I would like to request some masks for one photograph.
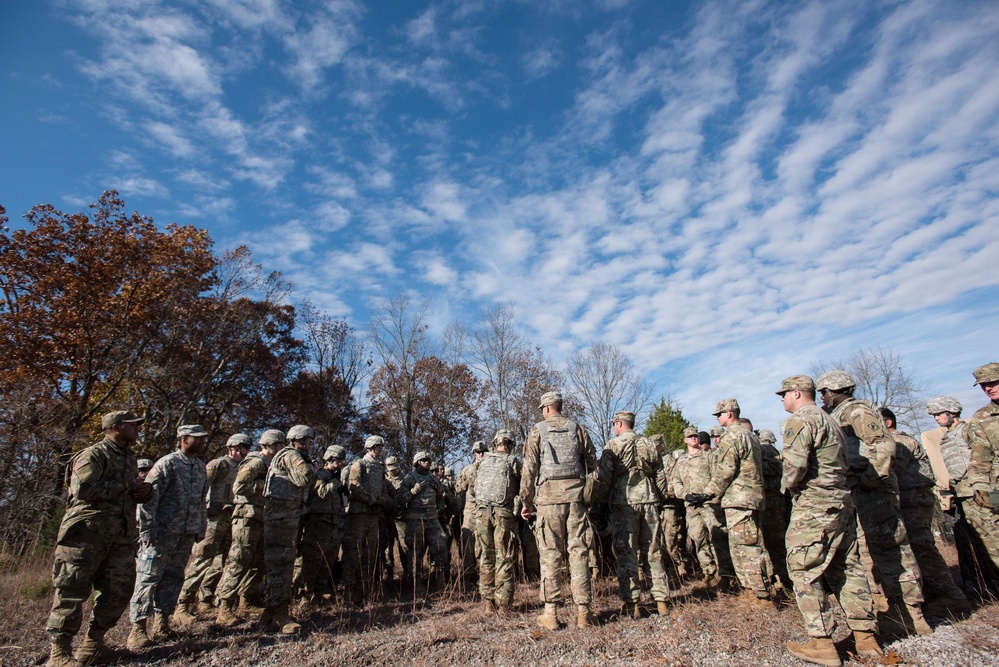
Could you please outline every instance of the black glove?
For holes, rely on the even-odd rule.
[[[706,494],[702,493],[698,494],[692,493],[686,495],[684,498],[685,502],[694,507],[701,507],[706,502],[714,497],[713,494]]]

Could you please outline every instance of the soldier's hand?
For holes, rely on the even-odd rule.
[[[521,517],[526,521],[530,519],[532,513],[533,507],[525,504],[521,510]]]
[[[425,487],[424,483],[418,482],[414,484],[411,492],[413,496],[419,495]]]
[[[989,492],[984,490],[976,490],[974,493],[974,502],[981,507],[985,509],[992,509]]]
[[[138,477],[133,487],[132,495],[135,502],[141,504],[147,501],[151,496],[153,491],[153,487],[150,483],[138,480]]]

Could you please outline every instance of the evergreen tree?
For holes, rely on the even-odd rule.
[[[671,452],[685,447],[683,436],[684,429],[693,425],[684,417],[680,406],[672,396],[666,395],[653,408],[646,422],[644,434],[647,438],[660,433],[664,438],[666,450]]]

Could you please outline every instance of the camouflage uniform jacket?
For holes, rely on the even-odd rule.
[[[447,504],[446,491],[441,481],[431,474],[423,474],[414,469],[403,480],[398,489],[396,498],[398,505],[406,507],[405,519],[437,519],[440,513],[446,511]],[[421,488],[416,494],[412,493],[418,483]]]
[[[935,480],[929,459],[918,440],[908,434],[896,431],[892,435],[897,445],[893,465],[898,481],[899,492],[931,487],[935,486]]]
[[[606,485],[610,490],[609,503],[613,506],[648,504],[661,504],[661,500],[668,495],[668,485],[662,459],[651,442],[629,430],[608,441],[603,450],[599,465],[599,478],[601,485]]]
[[[988,491],[999,488],[999,403],[992,402],[975,412],[968,424],[967,434],[971,449],[971,458],[968,470],[968,480],[972,491]]]
[[[706,492],[720,499],[720,507],[760,510],[764,505],[764,491],[762,471],[762,455],[757,437],[738,423],[734,423],[728,427],[719,439],[718,448],[714,458],[714,467]]]
[[[549,479],[539,485],[538,480],[541,464],[541,438],[539,426],[534,425],[525,443],[524,458],[520,491],[520,498],[525,506],[560,504],[564,503],[581,502],[583,497],[584,479]],[[584,427],[577,424],[576,433],[577,450],[586,473],[594,471],[597,466],[596,452],[589,435]],[[570,421],[559,415],[554,415],[543,421],[550,428],[562,428]]]
[[[339,516],[344,514],[344,505],[341,491],[343,487],[335,471],[324,467],[316,471],[316,478],[310,489],[307,504],[308,512],[314,514],[331,514]]]
[[[374,514],[379,515],[387,512],[394,513],[395,507],[395,489],[386,475],[384,464],[380,461],[367,454],[352,463],[347,474],[347,487],[350,499],[347,510],[347,514]]]
[[[467,523],[474,515],[477,509],[474,490],[476,479],[476,472],[481,461],[475,461],[469,465],[464,467],[459,473],[456,479],[455,489],[459,503],[462,509],[464,520]]]
[[[250,518],[254,517],[263,520],[264,497],[263,495],[269,462],[261,452],[251,452],[239,465],[233,487],[233,493],[235,506],[234,517]]]
[[[875,489],[898,494],[897,479],[892,468],[892,459],[895,454],[896,445],[878,411],[869,402],[850,397],[838,405],[830,414],[843,430],[845,435],[846,460],[849,467],[848,482],[852,488],[859,486],[864,489],[871,490]]]
[[[134,536],[135,503],[132,495],[137,478],[136,458],[132,451],[106,438],[75,455],[68,465],[68,497],[67,506],[59,531],[60,537],[68,533],[70,528],[81,522],[89,522],[100,527],[96,529],[111,536]]]
[[[205,501],[209,518],[213,518],[221,514],[223,510],[234,506],[232,488],[239,464],[227,455],[215,459],[209,462],[206,467],[207,488]]]
[[[782,490],[790,490],[795,504],[815,507],[842,508],[850,494],[847,482],[847,466],[844,451],[844,438],[842,430],[831,417],[812,402],[800,407],[784,424],[782,457],[783,463]]]
[[[304,505],[308,498],[309,488],[315,480],[315,470],[307,458],[295,447],[287,446],[276,454],[270,465],[265,483],[264,498],[274,500],[285,501],[293,504]]]
[[[780,452],[772,444],[761,444],[760,448],[762,460],[762,471],[764,488],[766,492],[770,492],[779,493],[783,474],[783,466]]]
[[[201,459],[188,457],[179,450],[158,459],[145,480],[153,485],[153,493],[149,500],[139,507],[139,531],[141,540],[153,542],[180,535],[194,535],[200,540],[207,530],[207,513],[204,501],[206,486],[206,465]]]
[[[677,498],[683,498],[687,495],[704,493],[710,484],[713,458],[709,451],[699,450],[689,451],[678,459],[675,468],[674,492]]]
[[[968,479],[968,474],[971,458],[971,452],[968,429],[968,422],[959,419],[945,432],[940,445],[941,454],[948,472],[955,494],[959,497],[969,497],[973,495],[973,490]]]

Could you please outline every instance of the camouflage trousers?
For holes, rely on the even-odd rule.
[[[155,545],[144,545],[140,547],[136,561],[136,575],[135,586],[130,605],[130,619],[133,623],[152,617],[154,613],[160,613],[168,616],[173,614],[184,582],[184,572],[194,544],[197,540],[195,535],[160,535]]]
[[[812,637],[823,638],[832,636],[835,629],[835,623],[828,597],[830,592],[837,598],[844,612],[851,630],[873,632],[876,628],[870,589],[857,547],[855,509],[848,497],[844,506],[812,506],[798,501],[793,504],[790,526],[786,536],[787,565],[799,609],[803,617],[807,633]]]
[[[684,544],[686,539],[685,520],[685,512],[682,505],[672,501],[668,501],[663,506],[660,513],[660,522],[663,550],[676,569],[678,574],[683,576],[687,571],[687,556]]]
[[[421,569],[420,565],[425,554],[429,554],[429,558],[432,566],[432,574],[437,586],[442,586],[447,582],[450,572],[450,556],[447,537],[438,519],[434,517],[425,519],[417,518],[406,518],[406,524],[405,541],[407,550],[406,559],[411,576],[419,577]]]
[[[200,601],[208,603],[212,599],[215,589],[221,579],[225,557],[231,547],[232,515],[233,507],[223,509],[221,514],[208,520],[205,537],[193,547],[190,561],[185,572],[185,579],[178,602],[183,605],[194,602],[196,595]]]
[[[635,505],[612,506],[610,518],[613,535],[613,543],[619,586],[619,595],[624,602],[639,602],[642,591],[640,573],[651,586],[651,597],[658,602],[665,602],[669,596],[669,588],[665,569],[663,565],[661,534],[659,520],[659,507],[651,503]]]
[[[109,629],[115,625],[128,605],[135,580],[135,543],[124,530],[124,521],[118,516],[114,526],[107,526],[107,530],[93,529],[99,521],[86,522],[82,520],[60,527],[53,566],[53,602],[46,628],[53,640],[60,637],[73,638],[81,627],[83,602],[89,598],[92,590],[96,590],[92,612],[91,625],[101,629]]]
[[[345,590],[354,602],[360,603],[370,594],[374,586],[378,563],[379,543],[379,518],[378,514],[357,513],[346,515],[343,539],[343,566]]]
[[[404,564],[405,559],[404,528],[404,522],[393,518],[380,518],[379,523],[381,553],[383,573],[387,579],[394,577],[396,561],[396,553],[398,553],[400,564]]]
[[[758,511],[744,508],[724,508],[728,529],[730,554],[737,579],[743,588],[753,590],[759,598],[768,595],[772,584],[772,567],[762,541],[757,519]]]
[[[983,559],[987,557],[992,562],[988,563],[974,563],[970,569],[981,579],[984,574],[984,583],[990,587],[996,587],[999,583],[994,576],[999,573],[999,515],[993,513],[988,509],[980,507],[972,498],[961,499],[961,510],[970,533],[969,537],[973,544],[971,550],[975,557]],[[984,590],[984,586],[979,585],[980,589]]]
[[[866,570],[873,573],[874,581],[870,582],[872,590],[879,583],[888,601],[897,605],[920,605],[924,600],[920,583],[920,570],[910,545],[901,515],[898,496],[891,492],[878,490],[867,491],[859,488],[853,489],[853,496],[857,511],[857,536],[861,558]]]
[[[483,600],[493,600],[497,605],[508,606],[512,602],[515,584],[514,569],[516,557],[516,519],[511,509],[501,507],[479,508],[475,523],[476,529],[476,548],[473,550],[479,553],[479,592]]]
[[[245,597],[259,584],[264,567],[263,540],[263,523],[260,519],[252,517],[235,517],[232,524],[231,543],[225,562],[222,578],[215,590],[216,603],[223,601],[233,602],[238,596]]]
[[[300,517],[297,508],[293,509],[289,501],[269,501],[265,507],[264,530],[264,558],[269,606],[275,606],[290,602],[293,595],[293,586],[294,566],[298,549]],[[271,506],[277,502],[288,506]]]
[[[693,544],[694,552],[702,572],[705,576],[718,575],[718,563],[712,538],[712,534],[719,529],[714,512],[708,504],[700,507],[687,506],[686,511],[686,519],[688,536]]]
[[[311,513],[303,517],[299,547],[299,553],[295,561],[293,579],[295,591],[306,596],[321,595],[331,590],[333,568],[338,559],[342,537],[342,532],[340,528],[341,517],[330,513]]]
[[[520,560],[524,579],[528,581],[537,581],[540,577],[540,555],[536,537],[530,522],[526,521],[522,519],[518,519],[517,524],[518,544],[520,552]]]
[[[785,495],[778,492],[768,491],[765,497],[765,508],[758,515],[759,526],[763,541],[773,572],[786,587],[792,586],[787,570],[786,559],[785,536],[787,529],[785,509]]]
[[[466,583],[474,582],[476,575],[476,567],[481,558],[480,547],[477,537],[477,507],[468,508],[463,514],[460,535],[461,547],[460,551],[461,559],[461,580]]]
[[[910,545],[921,572],[923,593],[928,600],[943,598],[963,599],[965,595],[955,582],[946,563],[938,550],[932,527],[936,506],[936,498],[931,486],[902,491],[900,507],[902,517]]]
[[[572,596],[577,605],[591,604],[591,584],[588,560],[590,545],[589,523],[585,507],[581,501],[538,506],[534,532],[539,551],[541,584],[540,589],[541,602],[554,603],[561,601],[561,582],[566,560],[568,560]]]
[[[725,511],[716,503],[705,505],[711,508],[715,516],[715,526],[711,532],[711,539],[717,561],[720,576],[735,578],[736,576],[734,567],[732,563],[729,541],[728,527],[726,521]]]

